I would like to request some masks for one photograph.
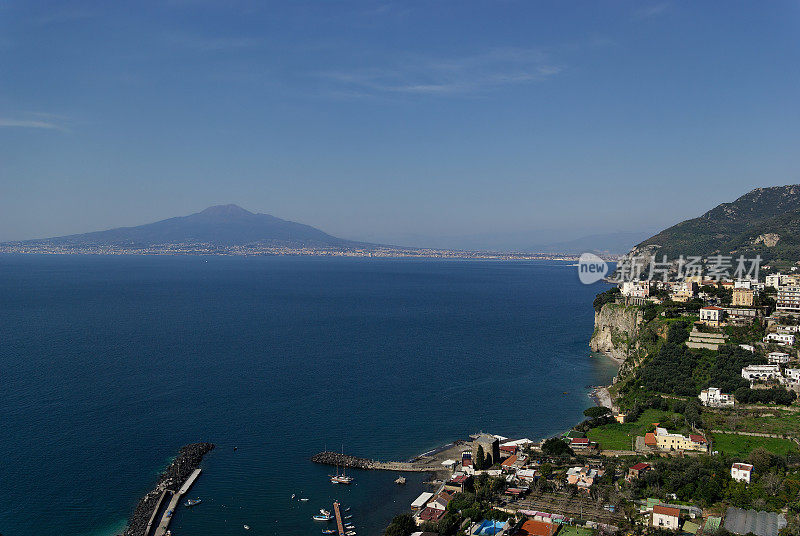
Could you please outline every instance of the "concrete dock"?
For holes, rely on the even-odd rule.
[[[338,536],[345,536],[344,524],[340,510],[340,505],[338,501],[335,501],[333,504],[334,511],[336,519],[338,532]]]
[[[158,499],[156,503],[151,516],[150,517],[145,529],[144,536],[149,536],[154,521],[159,511],[164,498],[167,493],[167,489],[164,489]]]
[[[164,536],[164,535],[168,529],[172,516],[182,497],[190,488],[200,474],[202,469],[196,468],[192,473],[180,489],[172,495],[172,497],[162,518],[160,523],[154,532],[154,536]],[[146,532],[145,536],[148,536]]]

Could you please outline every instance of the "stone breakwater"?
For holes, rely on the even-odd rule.
[[[442,469],[441,464],[434,458],[420,458],[410,462],[385,462],[351,456],[329,451],[325,451],[312,456],[311,461],[315,463],[361,469],[364,470],[383,470],[407,472],[424,472],[437,471]]]
[[[211,443],[193,443],[181,448],[178,455],[173,461],[161,474],[154,489],[142,498],[129,518],[128,525],[121,536],[145,536],[147,526],[163,492],[171,493],[177,492],[185,481],[200,464],[204,456],[216,446]]]

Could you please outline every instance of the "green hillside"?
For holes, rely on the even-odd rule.
[[[732,202],[721,204],[697,218],[684,221],[665,230],[637,245],[631,253],[638,254],[649,250],[659,256],[666,255],[671,261],[681,256],[695,255],[707,257],[716,254],[752,257],[758,253],[766,261],[794,262],[800,259],[800,185],[783,186],[755,189]]]

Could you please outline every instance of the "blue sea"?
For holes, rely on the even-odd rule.
[[[216,442],[190,495],[204,499],[199,507],[178,509],[171,527],[174,535],[319,535],[322,526],[310,516],[336,498],[351,507],[359,535],[376,535],[423,490],[425,475],[411,475],[405,487],[396,486],[394,473],[354,471],[355,485],[341,488],[327,482],[331,468],[310,463],[311,455],[326,448],[377,459],[402,460],[481,430],[513,437],[541,438],[571,427],[591,403],[588,386],[609,382],[617,367],[602,356],[591,356],[587,346],[593,327],[592,297],[604,288],[579,284],[575,267],[559,262],[260,257],[0,256],[0,534],[9,535],[105,536],[121,530],[129,513],[183,444],[199,441]],[[289,499],[293,493],[311,499],[304,503]]]

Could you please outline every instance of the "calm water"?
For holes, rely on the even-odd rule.
[[[356,485],[345,489],[327,483],[329,468],[313,465],[307,458],[326,447],[368,457],[403,459],[480,430],[516,437],[539,438],[568,428],[591,403],[585,386],[607,382],[616,372],[612,363],[589,355],[587,344],[593,326],[592,298],[599,288],[580,285],[575,269],[563,263],[291,258],[105,257],[0,256],[0,531],[4,536],[109,534],[119,525],[182,444],[206,439],[219,445],[204,461],[204,472],[189,495],[205,499],[196,509],[178,508],[172,526],[175,536],[242,534],[245,522],[253,528],[247,534],[318,535],[322,527],[309,517],[337,497],[352,507],[359,535],[377,535],[394,513],[404,509],[423,488],[418,475],[404,489],[392,484],[396,474],[356,472]],[[311,498],[307,504],[289,500],[292,493]]]

